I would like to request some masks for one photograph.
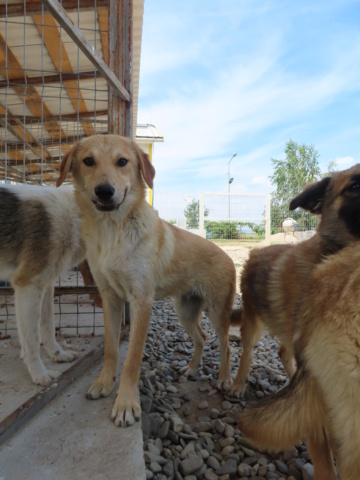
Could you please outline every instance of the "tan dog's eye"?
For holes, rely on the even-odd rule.
[[[83,161],[83,162],[86,166],[90,167],[95,165],[95,160],[91,157],[86,157]]]
[[[128,162],[128,160],[124,158],[119,158],[116,163],[116,166],[120,167],[124,167]]]

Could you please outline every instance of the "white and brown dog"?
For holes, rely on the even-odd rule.
[[[59,374],[54,371],[47,370],[40,357],[40,342],[44,346],[51,358],[57,362],[71,362],[77,357],[76,353],[62,348],[56,340],[53,309],[54,282],[61,273],[80,262],[84,257],[85,249],[80,237],[80,228],[81,222],[78,209],[72,188],[61,188],[20,185],[12,186],[4,184],[0,186],[0,280],[11,281],[15,294],[15,310],[22,357],[34,383],[45,386]]]

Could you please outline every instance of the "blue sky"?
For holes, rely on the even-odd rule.
[[[230,193],[269,193],[274,190],[268,178],[273,172],[271,158],[283,159],[287,140],[314,145],[320,154],[319,161],[323,172],[331,160],[337,160],[337,169],[344,169],[360,161],[360,3],[356,0],[309,1],[223,0],[145,0],[139,95],[138,123],[153,123],[164,136],[164,144],[155,144],[153,160],[156,171],[155,189],[162,192],[227,192],[228,163],[234,151],[238,154],[230,163],[230,174],[234,179]]]

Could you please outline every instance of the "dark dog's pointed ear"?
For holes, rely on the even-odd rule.
[[[314,214],[320,214],[323,207],[323,203],[326,191],[331,180],[331,177],[327,177],[317,182],[312,183],[306,186],[302,192],[290,202],[289,210],[294,210],[299,207],[309,211]]]
[[[71,148],[71,150],[67,153],[65,155],[62,159],[60,164],[59,173],[60,175],[56,183],[56,187],[59,187],[64,181],[67,175],[71,169],[73,159],[77,146],[76,144],[75,146]]]
[[[155,176],[155,170],[151,162],[150,161],[149,155],[144,152],[141,148],[136,145],[135,144],[136,150],[136,151],[139,161],[139,168],[148,187],[152,189],[153,187],[153,180]]]

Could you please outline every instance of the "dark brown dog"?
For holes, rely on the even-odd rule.
[[[308,447],[314,466],[315,480],[337,480],[334,468],[330,446],[334,452],[338,470],[343,480],[358,480],[360,473],[360,353],[360,297],[358,293],[360,282],[360,243],[350,245],[325,260],[316,267],[297,303],[294,326],[294,339],[297,363],[299,367],[289,386],[260,403],[245,410],[240,421],[240,427],[243,432],[253,443],[262,448],[282,450],[295,443],[305,436],[308,442]],[[352,186],[353,193],[346,189],[347,198],[352,199],[354,208],[352,212],[355,230],[359,229],[360,217],[356,219],[355,210],[360,207],[360,175],[358,184]]]
[[[253,250],[244,268],[241,278],[242,308],[232,311],[231,325],[240,325],[243,351],[238,372],[231,390],[232,395],[239,396],[244,392],[252,360],[252,350],[266,326],[271,334],[278,337],[281,343],[279,355],[289,378],[295,373],[294,350],[292,341],[293,333],[292,315],[299,294],[307,283],[314,267],[326,257],[340,250],[350,243],[360,241],[360,225],[358,220],[360,209],[354,202],[353,189],[360,175],[360,164],[359,164],[309,185],[290,204],[291,211],[299,207],[316,214],[321,214],[321,220],[316,234],[308,240],[294,245],[277,245]]]

